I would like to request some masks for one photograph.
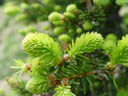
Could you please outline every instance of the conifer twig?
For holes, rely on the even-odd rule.
[[[94,72],[92,71],[90,72],[81,74],[75,75],[74,75],[70,78],[68,79],[70,80],[74,78],[79,78],[83,77],[94,74]]]

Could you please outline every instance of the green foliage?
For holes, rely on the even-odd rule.
[[[75,15],[73,13],[69,12],[65,12],[64,15],[65,18],[70,19],[74,19],[75,17]]]
[[[81,29],[83,28],[77,28],[76,31],[78,34],[81,34],[83,30]]]
[[[71,37],[70,36],[66,34],[63,34],[59,36],[58,39],[59,41],[64,42],[70,42],[71,41]]]
[[[127,5],[128,3],[128,1],[126,0],[116,0],[116,4],[122,6]]]
[[[71,86],[66,86],[63,84],[59,86],[55,89],[56,91],[56,93],[52,96],[77,96],[71,92],[70,87]]]
[[[128,95],[128,91],[123,89],[121,89],[116,96],[127,96]]]
[[[127,44],[128,39],[128,35],[124,37],[122,37],[122,40],[118,41],[117,47],[116,47],[112,53],[111,57],[110,57],[112,65],[113,64],[122,64],[126,66],[128,66],[128,42]]]
[[[109,34],[106,36],[106,40],[110,40],[117,41],[117,36],[113,34]]]
[[[111,2],[111,0],[93,0],[93,3],[98,6],[106,6],[110,4]]]
[[[26,3],[21,3],[20,7],[22,7],[20,8],[25,10],[28,9],[29,5]]]
[[[12,76],[11,78],[7,78],[7,81],[10,86],[11,86],[12,90],[16,91],[15,92],[15,95],[18,94],[18,96],[30,96],[33,94],[25,89],[26,84],[26,80],[23,80],[16,75]]]
[[[61,53],[59,45],[50,37],[48,35],[41,33],[37,33],[33,34],[28,34],[25,38],[22,43],[22,45],[26,53],[30,55],[38,57],[39,56],[40,56],[45,60],[50,63],[52,63],[51,66],[52,66],[59,63],[61,59]]]
[[[46,65],[47,61],[43,61],[42,59],[38,58],[34,58],[34,60],[33,58],[28,66],[25,66],[30,68],[29,69],[28,71],[27,68],[26,69],[27,72],[30,77],[32,77],[38,75],[47,75],[48,74],[51,67],[47,64]]]
[[[23,35],[24,36],[28,34],[29,33],[33,33],[37,32],[37,30],[34,26],[30,25],[28,26],[23,29],[19,30],[19,33]]]
[[[84,22],[82,26],[83,26],[83,29],[87,30],[87,31],[92,29],[93,27],[92,23],[88,21],[86,22]]]
[[[0,88],[0,95],[5,96],[6,96],[4,90],[5,89]]]
[[[69,49],[68,53],[70,57],[75,57],[77,55],[81,54],[85,52],[88,53],[93,52],[97,49],[101,48],[103,41],[103,39],[101,35],[96,32],[91,32],[93,33],[88,33],[81,35],[78,39],[77,37],[75,42],[72,42],[72,44]]]
[[[50,22],[52,22],[54,24],[60,24],[61,22],[60,21],[62,17],[61,14],[58,13],[58,12],[54,12],[50,14],[48,18]]]
[[[17,6],[16,6],[10,5],[12,6],[8,6],[5,10],[5,13],[11,16],[14,16],[18,14],[20,10]]]
[[[27,19],[27,14],[20,14],[16,17],[17,21],[21,22],[19,21],[23,21]]]
[[[40,93],[47,92],[49,87],[49,83],[46,77],[42,76],[35,76],[33,77],[27,82],[26,87],[27,90],[33,93]]]
[[[117,39],[116,35],[112,34],[108,34],[105,39],[104,42],[103,47],[102,47],[105,51],[106,54],[111,54],[112,52],[116,47]]]
[[[73,13],[77,11],[77,6],[74,4],[70,4],[72,5],[68,5],[66,9],[67,12]]]
[[[53,33],[56,35],[61,35],[59,34],[63,33],[64,29],[63,27],[56,27],[55,29],[54,27]]]
[[[105,40],[104,44],[103,45],[103,49],[107,52],[105,53],[110,54],[116,47],[116,42],[111,40]]]

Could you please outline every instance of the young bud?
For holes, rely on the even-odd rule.
[[[75,16],[74,14],[69,12],[65,12],[64,15],[64,17],[68,19],[72,19],[76,17]]]
[[[5,13],[10,16],[14,16],[18,14],[20,11],[20,9],[16,6],[9,6],[5,9]]]
[[[108,62],[105,66],[105,69],[109,70],[113,70],[114,66],[110,63],[112,62]]]
[[[91,30],[92,30],[93,26],[91,22],[87,21],[85,22],[84,22],[82,26],[83,26],[84,30],[88,30],[86,31]]]
[[[104,49],[107,54],[110,54],[113,50],[114,49],[116,48],[116,41],[112,40],[105,40],[102,48]]]
[[[62,54],[59,46],[58,43],[57,43],[52,39],[54,38],[52,38],[46,34],[42,33],[29,33],[31,34],[27,34],[27,35],[22,42],[22,46],[26,53],[30,55],[35,57],[39,57],[43,58],[43,61],[47,64],[51,66],[53,66],[59,63],[60,63],[61,59],[61,56]],[[53,57],[54,55],[54,59]]]
[[[56,5],[54,8],[55,11],[61,11],[62,10],[60,5]]]
[[[55,35],[59,35],[63,33],[64,32],[64,28],[62,27],[56,27],[53,31],[53,32]]]
[[[70,86],[66,86],[63,84],[59,86],[55,89],[56,93],[52,96],[76,96],[76,95],[72,93],[70,89],[71,87]]]
[[[72,40],[70,36],[67,34],[63,34],[59,36],[58,39],[59,41],[64,42],[70,42]]]
[[[108,40],[118,41],[117,40],[117,36],[114,34],[108,34],[105,39]]]
[[[77,11],[77,6],[75,4],[71,4],[67,6],[66,11],[71,13],[75,13],[73,12]]]
[[[18,31],[21,35],[25,36],[27,33],[25,29],[21,29]]]
[[[62,16],[61,15],[61,14],[57,12],[54,12],[50,14],[48,18],[50,22],[53,22],[60,21]]]
[[[29,8],[29,5],[26,3],[21,3],[20,8],[21,6],[21,9],[25,10]]]
[[[42,25],[42,30],[45,30],[43,31],[47,30],[45,31],[49,30],[51,26],[49,25],[44,25],[43,27]]]
[[[26,15],[28,14],[23,14],[25,13],[18,15],[16,18],[16,20],[20,22],[21,21],[22,21],[26,20],[28,16]]]
[[[76,31],[72,28],[68,30],[68,33],[71,35],[73,35],[75,32]]]
[[[81,29],[80,27],[76,29],[76,32],[79,34],[81,34],[83,30],[82,31],[82,27]]]
[[[36,76],[32,78],[27,82],[26,87],[27,90],[33,93],[42,93],[47,91],[49,87],[49,83],[46,77],[42,76]]]

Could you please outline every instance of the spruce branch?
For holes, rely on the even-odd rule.
[[[97,49],[101,48],[103,41],[103,39],[101,35],[96,32],[90,32],[92,33],[87,32],[89,33],[83,34],[78,38],[77,38],[75,42],[73,40],[72,43],[69,47],[68,54],[70,58],[71,56],[71,58],[76,56],[77,55],[84,53],[84,52],[89,53],[90,53],[96,50]]]
[[[7,78],[6,79],[7,83],[9,84],[12,89],[13,90],[20,96],[32,96],[32,93],[25,89],[25,88],[27,81],[22,79],[23,78],[19,78],[21,77],[19,76],[15,74],[16,75],[11,76],[13,77]]]
[[[61,50],[58,44],[58,43],[55,42],[52,38],[45,34],[41,33],[34,33],[32,34],[28,34],[24,39],[22,43],[23,48],[27,54],[31,55],[32,56],[39,57],[39,56],[43,58],[43,60],[47,61],[48,62],[53,64],[54,65],[59,63],[61,59],[61,54],[62,56]]]
[[[26,89],[30,92],[35,93],[40,93],[47,92],[49,87],[50,87],[50,85],[48,79],[44,76],[38,76],[40,75],[36,76],[33,77],[28,81],[26,85]]]
[[[115,48],[110,57],[111,63],[114,64],[122,64],[126,66],[128,66],[128,35],[126,35],[126,36],[121,39],[123,40],[118,41],[117,47]]]
[[[55,89],[56,93],[52,96],[76,96],[76,95],[72,93],[70,89],[72,87],[68,86],[65,86],[63,83]]]
[[[92,71],[90,72],[81,74],[75,75],[74,75],[70,78],[68,79],[70,80],[75,78],[79,78],[88,76],[94,74],[94,71]]]

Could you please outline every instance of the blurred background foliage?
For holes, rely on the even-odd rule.
[[[23,53],[20,45],[22,38],[22,36],[18,33],[17,32],[18,29],[24,26],[19,24],[18,24],[15,19],[14,17],[14,19],[10,19],[10,17],[6,16],[4,12],[4,8],[3,3],[9,1],[7,0],[0,0],[0,79],[3,79],[8,76],[12,74],[13,70],[10,69],[10,65],[11,67],[14,63],[15,64],[13,60],[15,58],[23,58],[21,59],[25,58],[25,56],[24,51]]]

